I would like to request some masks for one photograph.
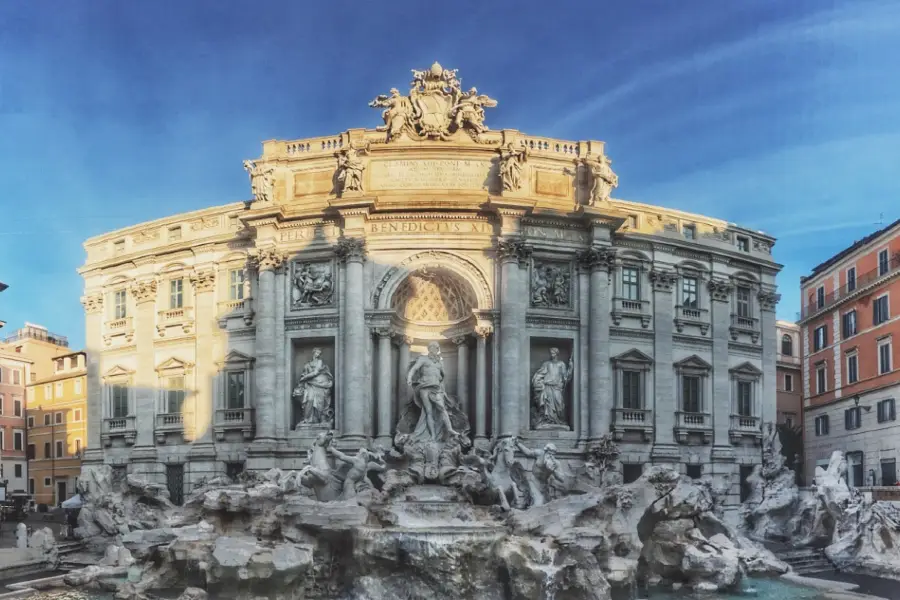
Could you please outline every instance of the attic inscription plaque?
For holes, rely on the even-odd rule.
[[[373,161],[370,166],[370,190],[405,190],[446,189],[459,190],[466,189],[483,190],[487,185],[491,164],[485,161],[446,159],[427,159],[423,160],[397,160]]]

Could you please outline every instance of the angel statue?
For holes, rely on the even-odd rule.
[[[477,135],[487,131],[488,127],[484,125],[485,114],[484,107],[496,107],[497,101],[486,95],[478,95],[477,89],[474,87],[467,92],[462,94],[458,102],[452,109],[456,111],[454,121],[459,130],[467,126],[471,132]]]
[[[396,88],[391,88],[389,96],[381,94],[368,104],[374,108],[380,107],[385,109],[382,114],[385,125],[377,128],[380,131],[386,131],[388,135],[388,140],[395,139],[403,133],[412,129],[411,119],[413,114],[413,108],[408,97],[402,96]]]
[[[527,158],[528,152],[526,148],[516,149],[511,141],[505,149],[501,149],[500,164],[500,175],[504,191],[518,191],[521,187],[521,175],[523,166]]]

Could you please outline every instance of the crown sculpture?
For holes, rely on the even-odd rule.
[[[482,142],[479,135],[488,130],[485,121],[484,107],[496,107],[497,101],[485,95],[479,95],[475,87],[466,92],[462,90],[456,69],[444,69],[437,61],[428,70],[412,70],[413,78],[408,96],[402,96],[396,88],[391,89],[389,95],[379,95],[368,105],[375,108],[384,108],[382,115],[385,124],[377,130],[387,132],[387,141],[395,141],[406,137],[413,140],[436,139],[447,140],[460,131],[466,131],[476,142]]]

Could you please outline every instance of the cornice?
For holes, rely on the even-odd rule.
[[[284,331],[314,330],[320,330],[337,329],[339,325],[339,318],[338,314],[324,315],[315,315],[287,318],[284,322]]]
[[[653,340],[655,336],[654,332],[651,330],[639,329],[641,330],[628,328],[611,326],[609,329],[611,337],[622,339]]]
[[[540,314],[526,314],[526,324],[530,327],[544,329],[578,330],[580,326],[580,317],[549,316]]]

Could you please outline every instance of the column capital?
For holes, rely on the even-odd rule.
[[[339,260],[343,262],[361,262],[365,261],[367,252],[366,247],[366,239],[357,237],[341,237],[334,247],[334,251]]]
[[[85,308],[85,312],[89,314],[101,312],[104,304],[103,295],[98,293],[99,294],[94,294],[86,295],[81,298],[81,302]]]
[[[154,278],[148,280],[138,281],[132,284],[131,291],[136,303],[140,304],[146,302],[155,301],[157,289],[157,282]]]
[[[284,263],[286,259],[285,255],[279,252],[274,248],[261,248],[255,258],[256,265],[259,271],[273,270],[273,271],[281,267]]]
[[[533,248],[525,242],[524,238],[518,237],[503,239],[498,242],[496,252],[501,263],[516,261],[520,267],[527,267],[533,252]]]
[[[757,296],[759,301],[760,309],[762,311],[774,312],[777,304],[781,300],[781,295],[773,291],[760,291]]]
[[[373,327],[373,333],[380,338],[391,338],[394,334],[393,330],[389,327]]]
[[[493,325],[480,325],[475,328],[473,332],[475,336],[483,340],[485,339],[493,333]]]
[[[459,335],[461,336],[457,336],[453,337],[451,341],[457,346],[461,346],[465,345],[468,339],[468,335]]]
[[[215,287],[216,273],[214,269],[203,269],[205,270],[194,271],[190,276],[191,283],[198,293],[213,291]]]
[[[613,268],[616,254],[614,249],[604,247],[592,247],[581,251],[575,256],[580,268],[592,271],[596,270],[607,271],[607,272]]]
[[[655,291],[664,292],[671,292],[678,277],[677,273],[673,271],[666,271],[654,269],[649,272],[649,278],[653,286]]]
[[[707,286],[711,294],[712,300],[722,302],[728,302],[733,288],[733,284],[727,280],[716,278],[712,278],[708,281]]]

